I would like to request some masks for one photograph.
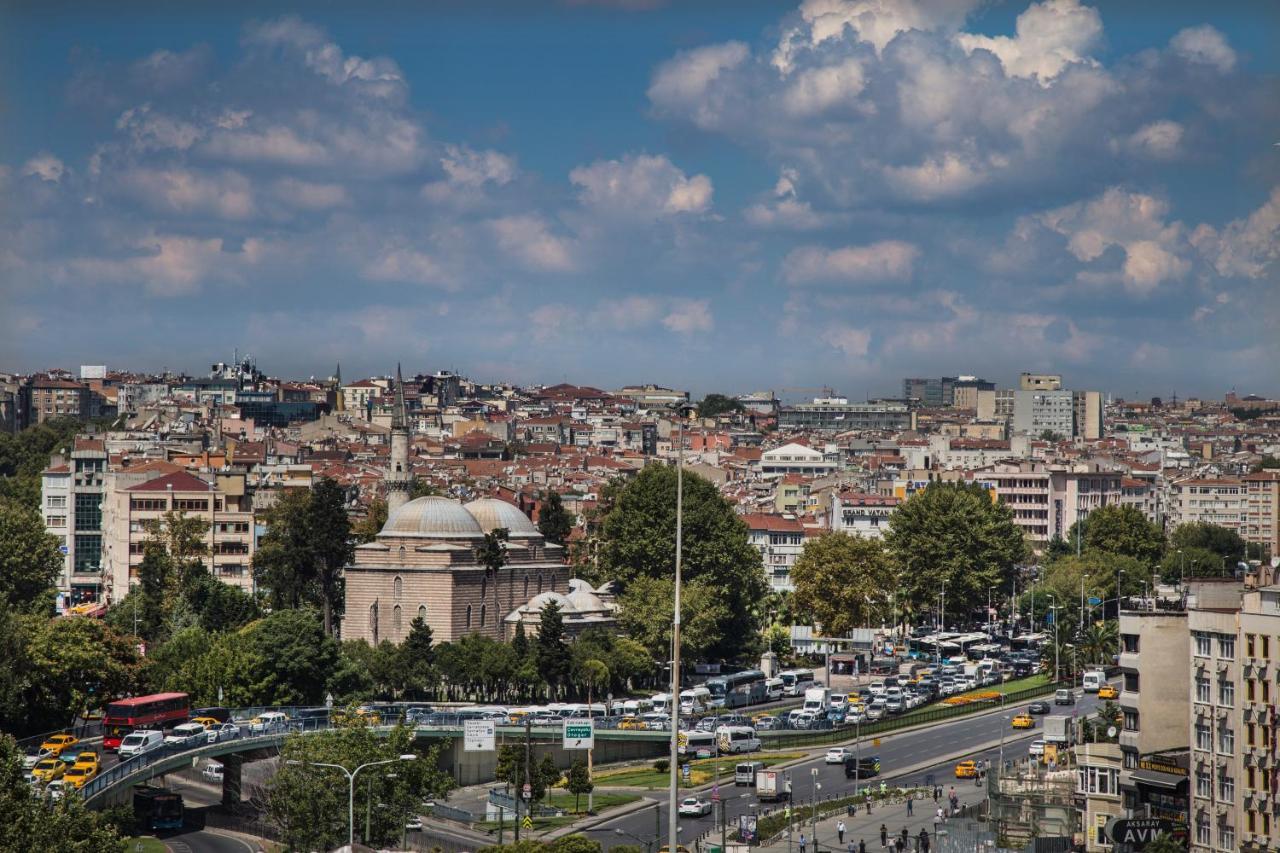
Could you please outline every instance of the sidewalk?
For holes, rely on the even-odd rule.
[[[777,840],[761,849],[773,853],[799,853],[799,838],[802,830],[806,839],[806,853],[846,853],[851,842],[856,853],[860,841],[865,842],[867,851],[882,851],[886,849],[880,842],[880,826],[885,824],[890,845],[905,827],[908,831],[910,842],[905,849],[914,851],[920,830],[925,828],[929,833],[933,851],[937,846],[934,836],[937,805],[947,805],[947,799],[953,783],[942,785],[942,797],[936,805],[931,798],[913,801],[913,815],[907,816],[907,804],[891,805],[873,805],[870,816],[863,807],[856,816],[836,815],[818,821],[818,848],[814,848],[812,824],[807,822],[802,828],[797,824],[792,829],[790,846],[785,831]],[[961,806],[984,802],[986,787],[976,787],[968,780],[954,780],[955,792]],[[836,827],[840,819],[846,823],[846,830],[843,844],[839,843]],[[803,805],[798,797],[796,805]]]

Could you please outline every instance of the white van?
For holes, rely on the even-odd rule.
[[[157,730],[137,730],[127,735],[121,742],[118,751],[119,758],[123,760],[147,753],[162,746],[165,739],[163,733]]]
[[[703,711],[711,707],[712,699],[710,691],[707,687],[697,687],[680,691],[680,713],[693,713]]]
[[[765,683],[766,691],[766,697],[768,701],[775,701],[779,700],[783,697],[785,689],[785,684],[782,678],[778,677],[767,679]]]
[[[1082,687],[1085,692],[1093,693],[1097,693],[1102,685],[1106,683],[1106,675],[1104,671],[1100,670],[1089,671],[1084,673]]]
[[[185,746],[200,743],[207,743],[206,727],[199,723],[186,723],[174,727],[169,735],[164,737],[164,743],[174,745]]]
[[[666,693],[659,693],[654,695],[649,699],[652,704],[653,711],[660,712],[670,712],[670,694]]]
[[[677,754],[698,758],[716,757],[717,753],[717,735],[711,732],[693,731],[679,731],[677,738]]]
[[[716,729],[717,746],[720,753],[724,754],[747,753],[759,751],[761,744],[754,728],[743,726],[721,726]]]
[[[748,785],[755,785],[757,773],[764,769],[764,765],[761,761],[739,762],[735,768],[734,782],[735,786]]]
[[[622,703],[622,715],[627,716],[634,717],[654,710],[654,705],[651,699],[631,699]]]

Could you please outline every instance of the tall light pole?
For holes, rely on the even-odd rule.
[[[362,770],[372,767],[390,764],[400,761],[416,760],[417,756],[413,754],[403,754],[396,758],[365,763],[349,771],[344,766],[331,763],[309,762],[290,760],[287,764],[308,766],[323,767],[342,771],[348,779],[349,785],[349,835],[348,846],[354,850],[354,790],[356,777]]]
[[[677,408],[678,428],[675,556],[673,625],[672,638],[672,719],[670,749],[669,810],[669,850],[673,853],[678,849],[678,807],[679,799],[678,782],[680,773],[678,747],[680,708],[680,637],[681,615],[682,559],[683,464],[684,426],[684,412]]]
[[[1055,663],[1054,679],[1055,684],[1059,680],[1060,666],[1060,660],[1058,638],[1058,624],[1056,598],[1053,594],[1046,595],[1051,601],[1050,607],[1052,611],[1054,636],[1054,645]]]
[[[817,792],[822,788],[818,781],[819,769],[815,766],[811,771],[813,786],[811,797],[811,820],[813,847],[813,853],[818,853],[819,849],[817,827],[817,809],[816,804]]]

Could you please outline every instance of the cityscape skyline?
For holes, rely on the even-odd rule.
[[[635,367],[707,389],[831,384],[854,397],[890,393],[897,379],[955,363],[980,376],[1016,369],[1064,371],[1084,386],[1141,396],[1273,391],[1280,307],[1280,162],[1276,56],[1267,48],[1276,13],[1253,4],[1182,5],[1043,3],[818,2],[788,4],[623,4],[378,6],[375,16],[285,6],[150,15],[133,8],[60,20],[56,8],[17,7],[6,13],[8,131],[0,144],[4,234],[0,239],[0,303],[12,320],[0,344],[5,369],[38,370],[60,361],[201,367],[188,353],[242,347],[289,375],[341,360],[364,373],[410,358],[525,384],[570,379],[608,386],[635,380]]]

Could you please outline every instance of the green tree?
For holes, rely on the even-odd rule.
[[[476,561],[485,566],[486,576],[493,595],[493,620],[500,628],[503,624],[503,614],[500,608],[499,587],[498,579],[500,571],[507,563],[509,558],[506,547],[510,532],[505,528],[495,528],[485,534],[476,551]]]
[[[556,695],[563,686],[569,674],[570,660],[570,652],[566,642],[563,621],[560,606],[554,601],[548,601],[542,608],[538,635],[536,643],[536,655],[538,671],[552,695]]]
[[[372,542],[385,525],[388,518],[388,505],[385,499],[375,497],[371,502],[364,516],[352,525],[352,536],[355,541],[362,544]]]
[[[0,851],[49,851],[53,853],[73,853],[77,851],[92,851],[96,853],[124,853],[127,845],[111,824],[107,815],[90,811],[77,796],[67,796],[55,802],[43,797],[38,789],[25,781],[22,765],[22,753],[15,740],[7,735],[0,735],[0,819]]]
[[[629,637],[643,645],[654,660],[669,660],[674,606],[674,584],[673,580],[642,577],[632,582],[620,598],[619,625]],[[721,626],[728,622],[726,597],[708,581],[700,579],[683,584],[681,604],[681,646],[686,659],[711,659],[722,645]],[[736,646],[744,651],[755,649],[755,642],[739,641]]]
[[[326,633],[313,610],[284,610],[273,613],[245,628],[252,649],[261,661],[261,681],[268,685],[269,693],[261,704],[280,705],[318,704],[322,699],[327,676],[335,670],[339,656],[338,642]]]
[[[23,703],[30,718],[39,721],[45,729],[69,724],[77,714],[115,698],[133,693],[139,687],[141,672],[137,649],[133,639],[119,634],[99,620],[85,617],[50,618],[25,616],[27,644],[24,662],[29,678],[23,693]]]
[[[1118,643],[1117,622],[1113,620],[1102,622],[1090,622],[1085,625],[1078,642],[1083,665],[1109,666],[1113,658],[1118,652]]]
[[[519,792],[527,781],[531,789],[531,802],[540,802],[545,798],[547,789],[554,786],[562,776],[550,752],[544,753],[540,759],[535,749],[527,752],[522,744],[507,744],[498,749],[495,775],[496,779],[509,785],[512,791]]]
[[[1223,557],[1232,564],[1244,559],[1246,552],[1245,542],[1236,531],[1221,526],[1203,522],[1194,522],[1178,525],[1169,536],[1168,551],[1198,549],[1211,552],[1217,555],[1221,564]]]
[[[1141,561],[1148,566],[1154,566],[1160,558],[1165,546],[1163,534],[1159,527],[1148,520],[1141,510],[1134,506],[1113,504],[1097,508],[1072,526],[1065,537],[1067,545],[1074,550],[1088,549],[1126,555]]]
[[[539,511],[538,528],[547,541],[562,545],[566,543],[576,521],[575,516],[564,507],[560,494],[553,489],[546,493]]]
[[[760,616],[755,607],[768,592],[759,552],[749,542],[748,530],[731,505],[707,479],[686,471],[683,476],[683,579],[687,588],[699,583],[714,607],[717,625],[701,653],[712,659],[733,660],[748,657],[758,649]],[[637,596],[628,592],[640,581],[670,581],[674,571],[677,470],[668,466],[648,466],[629,483],[606,490],[602,500],[613,505],[601,524],[596,577],[619,581],[625,602],[637,603]],[[650,638],[658,631],[655,625],[647,628]]]
[[[1080,599],[1083,579],[1085,597],[1094,597],[1107,601],[1116,598],[1118,582],[1120,586],[1120,594],[1126,596],[1139,595],[1143,589],[1143,581],[1149,578],[1149,570],[1141,561],[1129,556],[1102,551],[1087,551],[1078,557],[1073,554],[1062,557],[1046,565],[1037,588],[1043,593],[1054,595],[1061,607]],[[1042,612],[1043,602],[1037,601],[1037,611]]]
[[[806,542],[790,573],[794,588],[793,599],[796,607],[820,624],[826,636],[842,636],[857,627],[866,627],[889,616],[888,594],[895,588],[894,570],[881,540],[858,537],[842,533],[827,533]]]
[[[727,413],[740,413],[744,411],[744,407],[738,400],[720,393],[709,393],[697,405],[697,413],[699,418],[714,418]]]
[[[99,420],[88,423],[77,419],[61,417],[30,426],[15,434],[0,432],[0,498],[12,499],[25,506],[39,511],[41,496],[40,474],[50,463],[50,458],[53,453],[69,454],[77,434],[95,425],[105,425],[110,421]]]
[[[785,625],[775,622],[766,629],[764,635],[764,641],[767,648],[781,659],[788,657],[791,651],[791,633]]]
[[[308,525],[314,551],[315,569],[320,593],[324,632],[331,637],[335,631],[335,619],[342,615],[345,596],[343,573],[354,557],[354,545],[351,535],[344,490],[335,480],[325,477],[313,485]]]
[[[451,778],[437,767],[437,747],[420,752],[414,748],[412,732],[400,726],[384,737],[365,725],[289,737],[282,748],[280,768],[268,784],[266,803],[268,817],[279,828],[288,849],[332,849],[347,842],[348,811],[346,778],[336,770],[314,766],[322,762],[350,768],[375,761],[392,761],[363,771],[355,788],[355,814],[369,816],[370,833],[363,840],[375,848],[399,842],[406,817],[415,813],[424,799],[444,797],[454,785]],[[395,761],[400,755],[417,754],[415,760]],[[359,837],[363,835],[364,820],[357,820]]]
[[[1161,832],[1152,841],[1148,842],[1144,848],[1145,853],[1185,853],[1187,847],[1175,840],[1170,834]]]
[[[261,613],[256,600],[249,594],[212,576],[203,565],[197,564],[188,568],[184,576],[182,596],[196,616],[201,627],[210,632],[218,632],[238,629],[260,617]]]
[[[443,493],[435,486],[428,481],[420,479],[414,479],[410,494],[410,500],[422,497],[439,496]]]
[[[595,789],[586,762],[579,758],[574,760],[566,776],[566,790],[575,796],[574,812],[580,812],[579,799],[581,795],[588,794]]]
[[[409,632],[399,649],[399,664],[402,669],[406,692],[410,698],[421,699],[426,698],[438,679],[434,663],[435,655],[432,631],[423,618],[419,615],[411,621]]]
[[[11,499],[0,498],[0,599],[7,599],[10,605],[26,612],[49,612],[54,595],[53,584],[63,566],[63,558],[59,551],[57,538],[47,533],[39,510]]]
[[[1171,584],[1183,578],[1206,577],[1219,577],[1225,574],[1234,574],[1235,564],[1224,561],[1223,557],[1214,551],[1198,547],[1189,547],[1181,549],[1170,549],[1165,552],[1158,569],[1163,581]]]
[[[931,609],[945,582],[948,613],[967,613],[986,605],[989,589],[1007,589],[1015,566],[1028,553],[1021,529],[1014,523],[1012,511],[1007,505],[993,501],[989,492],[980,485],[950,482],[935,482],[900,505],[890,517],[884,541],[899,565],[898,600],[908,619]]]

